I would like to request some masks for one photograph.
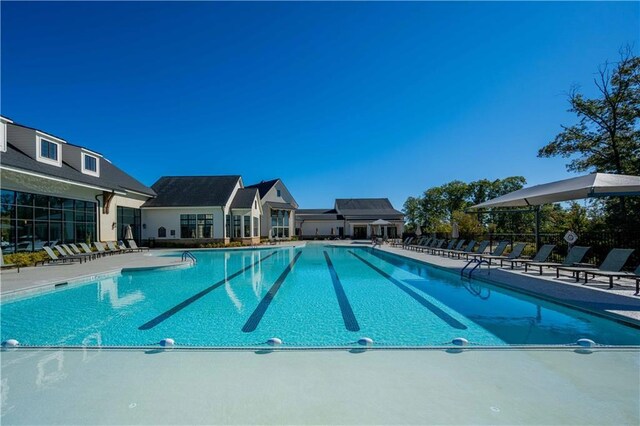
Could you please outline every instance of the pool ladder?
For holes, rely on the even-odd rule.
[[[186,261],[191,261],[193,265],[197,264],[197,260],[195,256],[189,251],[184,251],[182,254],[181,259],[183,262]]]
[[[487,265],[490,270],[490,263],[486,260],[482,259],[478,260],[474,258],[474,259],[470,260],[462,269],[460,275],[461,273],[461,278],[464,278],[465,274],[464,274],[466,269],[472,264],[476,264],[469,272],[467,276],[470,279],[473,272],[478,268],[484,263],[487,264]]]

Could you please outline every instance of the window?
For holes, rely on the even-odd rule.
[[[181,224],[180,233],[180,238],[186,239],[189,238],[196,238],[197,215],[193,214],[180,214],[180,226]]]
[[[158,233],[157,231],[158,238],[166,238],[166,228],[162,227],[161,227],[159,228],[158,229]]]
[[[38,161],[52,165],[61,166],[61,154],[60,150],[61,148],[60,143],[51,141],[40,136],[36,136],[37,145],[37,149],[36,156]]]
[[[247,238],[251,237],[251,216],[244,216],[243,223],[244,221],[244,237]]]
[[[197,231],[197,238],[213,238],[213,214],[198,214],[197,217],[198,224]]]
[[[133,237],[136,242],[140,243],[141,231],[141,210],[139,209],[117,206],[117,238],[123,240],[129,239],[129,237]],[[131,229],[131,235],[129,235],[128,227]]]
[[[99,161],[98,157],[82,152],[82,172],[86,174],[92,175],[98,177],[99,175]]]
[[[0,208],[0,230],[3,253],[27,252],[41,250],[45,246],[49,246],[59,243],[74,243],[92,241],[97,240],[95,211],[98,206],[93,202],[59,198],[14,191],[2,190]]]
[[[254,227],[253,231],[253,235],[254,237],[258,237],[259,235],[259,219],[255,217],[253,219],[253,227]]]
[[[230,238],[231,236],[231,215],[226,215],[225,224],[225,237]]]
[[[277,189],[277,197],[281,197],[281,190],[279,189]]]
[[[241,220],[242,216],[237,215],[233,215],[233,236],[234,238],[238,238],[242,237],[241,232]]]
[[[271,232],[273,237],[288,238],[289,236],[289,211],[285,210],[271,210],[271,225],[272,229]]]

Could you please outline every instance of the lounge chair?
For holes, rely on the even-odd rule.
[[[95,251],[92,251],[88,244],[84,243],[79,243],[80,247],[83,249],[84,253],[93,254],[96,258],[104,255],[104,253],[100,253],[99,251],[93,252]]]
[[[411,250],[423,243],[423,241],[427,238],[425,237],[415,237],[417,238],[412,238],[408,243],[403,245],[403,248]]]
[[[466,260],[468,260],[470,256],[482,255],[488,246],[489,246],[490,242],[489,240],[485,240],[481,242],[476,250],[463,253],[460,255],[464,255]]]
[[[602,263],[599,268],[566,266],[560,266],[556,267],[556,278],[560,278],[560,271],[567,271],[571,272],[577,283],[580,277],[580,273],[585,272],[585,285],[587,282],[586,274],[590,272],[610,272],[619,273],[635,249],[625,249],[613,248],[608,254]],[[610,289],[613,285],[612,283],[613,277],[610,277]]]
[[[552,262],[533,262],[525,263],[525,273],[528,272],[529,267],[539,267],[539,274],[542,275],[542,268],[545,267],[549,268],[553,267],[564,266],[572,266],[575,264],[580,263],[590,248],[591,247],[577,246],[573,246],[570,250],[562,263]]]
[[[640,294],[640,264],[634,272],[629,272],[619,271],[621,272],[601,271],[603,270],[585,272],[585,285],[588,281],[588,275],[594,276],[604,276],[609,278],[609,288],[613,288],[613,278],[628,278],[635,279],[636,283],[636,295]]]
[[[504,251],[505,251],[508,244],[508,241],[501,241],[496,247],[493,252],[492,252],[488,255],[487,255],[482,252],[478,251],[475,253],[471,254],[471,253],[467,255],[467,258],[471,257],[475,259],[478,258],[486,258],[491,257],[489,256],[496,257],[501,256]]]
[[[79,259],[81,263],[87,258],[79,255],[75,255],[70,251],[68,251],[60,245],[55,245],[53,248],[57,250],[58,254],[59,257],[65,259],[73,259],[71,258]]]
[[[408,240],[407,240],[402,244],[401,248],[406,248],[410,245],[412,244],[412,243],[415,239],[415,237],[409,237]]]
[[[65,244],[58,245],[64,249],[66,253],[64,254],[67,254],[71,256],[76,256],[91,260],[95,257],[93,253],[89,254],[85,253],[82,253],[76,248],[75,252],[69,245]]]
[[[429,252],[430,254],[434,254],[435,250],[442,249],[444,245],[446,240],[444,239],[439,239],[441,240],[436,240],[434,244],[427,247],[422,251],[425,252]]]
[[[438,244],[439,240],[435,238],[430,237],[426,239],[425,239],[420,246],[416,247],[416,251],[419,251],[423,253],[428,250],[434,247]]]
[[[127,242],[129,245],[130,249],[138,251],[148,251],[151,249],[148,247],[143,247],[145,246],[140,247],[136,245],[138,244],[133,240],[127,240]]]
[[[407,249],[418,251],[422,251],[425,246],[426,246],[430,243],[431,239],[432,238],[426,237],[421,237],[417,240],[416,244],[412,244],[406,247],[409,248]]]
[[[462,239],[458,241],[454,248],[450,249],[443,249],[440,254],[444,256],[446,253],[448,257],[449,255],[450,254],[448,253],[462,250],[462,247],[466,241],[467,240]]]
[[[116,253],[110,250],[106,250],[104,246],[101,242],[96,242],[98,241],[94,242],[94,245],[98,251],[102,256],[107,255],[112,255]]]
[[[20,272],[20,268],[19,265],[11,263],[5,263],[1,249],[0,250],[0,269],[11,268],[16,267],[18,273]]]
[[[61,253],[60,257],[57,256],[49,246],[44,246],[43,249],[45,251],[49,258],[35,263],[37,267],[38,262],[44,264],[46,263],[58,263],[60,262],[65,263],[67,260],[71,262],[76,261],[82,262],[82,258],[66,255],[62,255],[62,249],[59,249],[55,246],[59,253]]]
[[[481,256],[481,259],[488,261],[491,266],[493,260],[500,260],[502,265],[502,261],[507,259],[512,260],[520,257],[522,253],[526,247],[526,243],[516,243],[511,252],[507,256],[501,255],[493,255]]]
[[[135,251],[135,250],[125,245],[124,242],[121,241],[117,243],[117,247],[124,253],[129,253]]]
[[[116,246],[114,242],[112,241],[107,241],[106,243],[108,250],[109,251],[115,254],[125,253],[124,252],[124,251]]]
[[[512,269],[519,264],[523,265],[527,263],[536,262],[545,262],[548,258],[552,252],[555,247],[555,244],[547,244],[543,245],[533,258],[527,259],[523,258],[507,259],[501,259],[500,267],[502,267],[504,262],[510,263],[510,269]]]
[[[397,240],[390,245],[393,247],[402,246],[412,237],[407,237],[403,240]]]
[[[432,251],[432,254],[437,255],[444,252],[444,251],[453,249],[457,241],[457,239],[453,239],[449,241],[446,247],[442,248],[437,248]]]
[[[448,257],[449,256],[452,257],[456,255],[457,255],[459,259],[461,255],[465,253],[469,253],[472,252],[476,244],[476,240],[471,240],[464,249],[454,250],[452,250],[446,253]]]

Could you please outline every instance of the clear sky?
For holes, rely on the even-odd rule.
[[[236,3],[57,3],[1,2],[1,113],[17,122],[40,129],[99,152],[149,186],[162,175],[242,174],[246,184],[281,177],[302,208],[332,207],[334,198],[387,197],[400,209],[406,197],[447,181],[524,175],[531,185],[566,177],[565,159],[538,159],[535,152],[575,119],[567,110],[566,92],[576,83],[588,94],[593,94],[592,78],[601,62],[617,60],[619,48],[629,43],[640,49],[640,3]]]

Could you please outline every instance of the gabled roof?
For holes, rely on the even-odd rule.
[[[277,178],[272,180],[266,181],[262,181],[259,183],[251,185],[246,186],[245,188],[254,188],[258,189],[260,196],[260,198],[263,198],[266,194],[266,193],[281,179]]]
[[[157,194],[156,198],[147,201],[142,207],[173,207],[216,206],[223,206],[227,204],[236,185],[241,178],[239,175],[231,175],[227,176],[163,176],[151,186]]]
[[[151,197],[155,196],[155,192],[102,157],[100,163],[100,176],[97,177],[85,174],[75,168],[65,161],[64,155],[63,157],[62,166],[59,167],[40,162],[26,154],[12,145],[11,141],[7,141],[7,151],[2,153],[2,166],[21,170],[55,178],[92,186],[105,190],[123,192],[130,191],[134,191]],[[66,147],[67,150],[76,150],[80,151],[81,147],[71,145]]]
[[[258,193],[258,190],[255,188],[240,188],[236,193],[233,200],[231,204],[231,209],[251,209]]]
[[[403,213],[394,209],[390,201],[386,198],[355,198],[353,199],[336,199],[335,208],[338,213],[348,218],[364,218],[383,219],[394,218],[403,219]]]

